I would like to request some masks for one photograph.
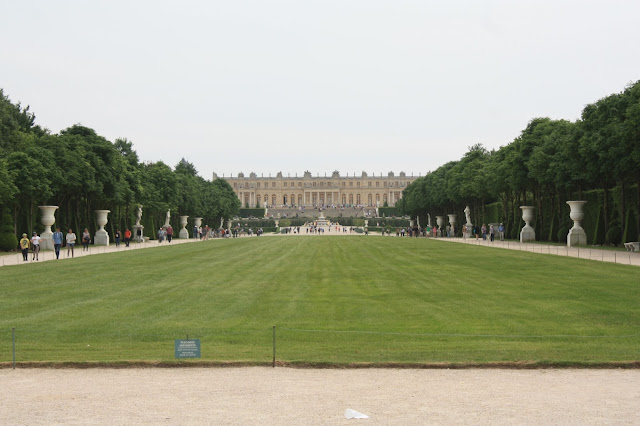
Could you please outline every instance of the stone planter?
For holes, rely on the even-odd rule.
[[[568,201],[566,202],[570,207],[570,218],[574,221],[574,225],[569,231],[567,237],[567,246],[569,247],[587,244],[587,237],[585,231],[581,226],[581,222],[584,217],[583,207],[586,201]]]
[[[96,224],[100,227],[96,232],[94,239],[94,245],[100,245],[109,246],[109,236],[104,227],[108,221],[108,213],[110,213],[110,210],[95,210],[96,218]]]
[[[436,216],[436,223],[438,227],[438,230],[437,235],[441,237],[443,236],[443,229],[442,229],[444,222],[444,216]]]
[[[187,228],[186,230],[186,226],[188,221],[188,215],[184,215],[186,216],[180,216],[179,215],[181,228],[179,232],[179,238],[182,239],[187,239],[189,238],[189,234]]]
[[[457,215],[455,214],[448,214],[447,217],[448,215],[450,225],[451,233],[453,233],[455,228],[455,224],[457,219]],[[456,236],[454,235],[453,235],[454,237]]]
[[[525,225],[522,229],[520,233],[520,242],[522,243],[531,241],[535,241],[535,232],[534,228],[530,226],[530,222],[533,221],[534,215],[534,207],[530,206],[521,206],[520,208],[522,211],[522,217],[525,222]]]
[[[232,221],[233,220],[229,219],[228,218],[227,223],[226,229],[231,230],[232,226]]]
[[[200,227],[202,224],[202,217],[195,217],[194,220],[194,225],[198,227]]]
[[[44,226],[44,230],[40,236],[41,240],[40,242],[40,246],[42,250],[53,250],[54,248],[52,238],[53,233],[52,232],[51,227],[55,222],[55,218],[54,214],[58,206],[38,206],[41,211],[41,222]]]

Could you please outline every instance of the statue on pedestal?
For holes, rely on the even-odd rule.
[[[141,223],[142,215],[142,205],[138,205],[138,210],[136,222],[133,228],[134,233],[133,234],[134,241],[140,243],[144,241],[144,237],[143,232],[144,227]]]
[[[170,224],[170,217],[171,217],[170,213],[170,209],[169,209],[166,214],[166,218],[163,227],[163,228],[167,229]]]

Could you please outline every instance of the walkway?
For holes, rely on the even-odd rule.
[[[640,266],[640,253],[636,252],[625,252],[613,250],[608,250],[596,249],[588,247],[569,247],[557,245],[533,244],[521,243],[517,241],[494,241],[471,238],[464,238],[436,238],[440,241],[460,243],[489,247],[507,249],[537,253],[579,258],[583,259],[615,263],[636,266]]]
[[[74,252],[75,258],[91,255],[151,248],[169,245],[176,245],[186,243],[197,242],[200,240],[192,239],[173,239],[171,243],[166,242],[158,243],[157,240],[150,240],[144,243],[139,243],[131,242],[130,247],[126,247],[123,242],[117,247],[113,244],[109,246],[99,246],[91,245],[88,251],[83,251],[83,245],[76,245]],[[55,260],[55,251],[40,251],[38,261],[32,260],[33,253],[30,251],[28,255],[28,261],[23,261],[21,252],[0,256],[0,266],[5,266],[21,264],[38,263]],[[60,252],[60,256],[59,260],[72,259],[71,254],[68,255],[66,247],[63,247]]]

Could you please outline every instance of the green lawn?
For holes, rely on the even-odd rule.
[[[16,327],[17,361],[115,362],[120,361],[174,361],[173,340],[188,337],[202,339],[202,360],[270,362],[272,357],[272,325],[277,325],[277,360],[296,363],[475,363],[523,361],[582,364],[640,360],[640,268],[630,266],[420,239],[351,236],[331,237],[290,236],[220,240],[92,256],[84,258],[0,268],[0,362],[11,361],[11,328]]]

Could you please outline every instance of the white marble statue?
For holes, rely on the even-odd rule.
[[[135,225],[139,225],[141,224],[142,214],[142,205],[140,205],[139,204],[138,209],[137,217]]]

